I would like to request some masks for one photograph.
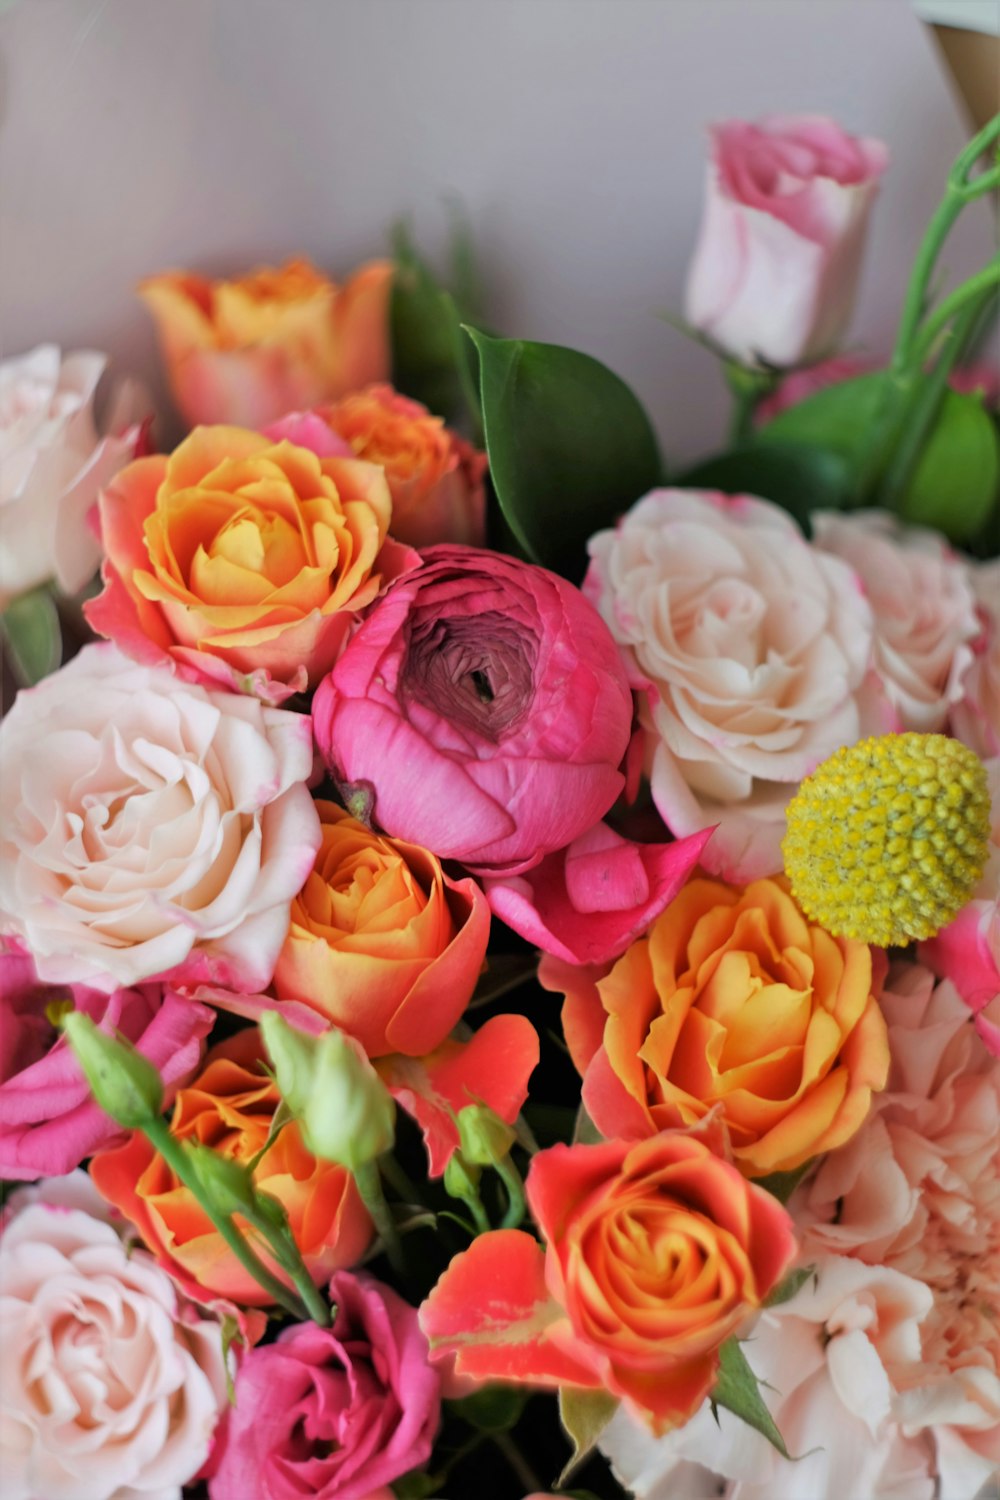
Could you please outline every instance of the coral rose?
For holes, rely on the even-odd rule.
[[[373,797],[372,816],[379,827],[483,874],[519,874],[598,823],[625,786],[619,767],[631,737],[631,699],[619,651],[596,611],[571,584],[541,568],[493,552],[443,545],[424,552],[424,565],[393,584],[369,615],[314,698],[313,722],[320,753],[339,782],[366,784]]]
[[[738,882],[780,872],[786,803],[803,777],[838,747],[856,742],[863,729],[858,695],[872,656],[872,615],[855,574],[844,562],[810,546],[793,520],[776,506],[753,497],[661,489],[637,502],[614,531],[599,532],[588,544],[592,559],[584,587],[627,652],[639,698],[653,798],[668,827],[679,837],[718,824],[702,858],[710,872]]]
[[[201,1057],[202,1041],[213,1025],[214,1012],[190,999],[154,985],[118,990],[109,995],[79,985],[57,989],[40,983],[28,954],[0,952],[0,1178],[14,1180],[67,1173],[120,1132],[92,1098],[88,1084],[64,1036],[55,1029],[50,1010],[65,1003],[88,1016],[107,1034],[123,1036],[157,1067],[171,1097],[176,1086],[194,1072]]]
[[[447,542],[481,546],[485,538],[485,488],[486,457],[452,432],[423,405],[397,393],[390,385],[374,385],[321,410],[319,414],[349,445],[359,458],[383,466],[392,496],[392,532],[396,538],[417,547]]]
[[[884,1087],[889,1061],[886,1027],[874,994],[873,955],[867,944],[836,938],[806,920],[781,881],[761,880],[742,891],[698,878],[687,885],[641,939],[607,970],[575,969],[550,958],[542,960],[541,983],[566,994],[562,1023],[573,1058],[584,1079],[583,1099],[598,1129],[607,1136],[634,1138],[697,1122],[716,1107],[727,1130],[734,1160],[749,1177],[789,1170],[849,1139],[867,1116],[873,1092]]]
[[[388,263],[374,262],[361,268],[340,288],[302,258],[279,268],[261,267],[238,279],[215,281],[192,273],[170,272],[146,279],[138,289],[156,323],[175,402],[190,425],[230,422],[255,429],[293,410],[314,406],[387,376],[390,361],[387,307],[393,271]]]
[[[298,1125],[292,1120],[266,1144],[280,1096],[270,1074],[259,1033],[253,1027],[212,1048],[198,1077],[176,1095],[170,1129],[178,1140],[190,1138],[243,1163],[260,1156],[252,1169],[255,1185],[284,1204],[294,1238],[317,1284],[334,1270],[354,1264],[363,1254],[371,1236],[371,1224],[350,1174],[342,1167],[316,1160],[303,1145]],[[102,1194],[135,1223],[146,1245],[192,1295],[204,1297],[205,1292],[251,1307],[268,1305],[268,1295],[237,1260],[190,1191],[181,1184],[141,1133],[135,1132],[125,1145],[99,1153],[90,1164],[91,1177]],[[266,1251],[260,1257],[281,1277]]]
[[[125,1245],[103,1216],[103,1204],[82,1172],[47,1184],[17,1202],[0,1238],[0,1280],[3,1316],[3,1423],[0,1429],[0,1462],[5,1500],[167,1500],[197,1476],[212,1451],[216,1429],[226,1410],[226,1374],[221,1325],[190,1304],[146,1251]]]
[[[290,927],[275,967],[274,986],[279,997],[303,1001],[357,1039],[371,1057],[397,1052],[419,1057],[435,1048],[458,1022],[475,987],[486,952],[491,917],[484,896],[472,879],[454,880],[445,874],[435,856],[419,846],[378,836],[331,801],[317,801],[323,837],[314,868],[292,905]]]
[[[374,601],[382,584],[417,558],[387,537],[392,502],[381,469],[357,460],[318,455],[306,447],[232,427],[197,428],[171,455],[144,458],[127,467],[101,496],[101,525],[107,557],[103,570],[105,591],[85,609],[89,624],[141,661],[172,660],[190,674],[231,687],[255,691],[272,703],[314,684],[331,667],[360,611]]]
[[[790,1217],[776,1199],[749,1183],[702,1142],[681,1132],[666,1132],[646,1142],[551,1148],[534,1156],[527,1184],[528,1201],[548,1248],[521,1231],[495,1231],[478,1237],[468,1251],[454,1258],[421,1310],[421,1322],[436,1358],[454,1359],[455,1373],[476,1379],[603,1389],[620,1396],[657,1430],[684,1421],[710,1392],[718,1372],[718,1347],[749,1320],[778,1281],[796,1251]]]
[[[440,1419],[440,1378],[428,1361],[427,1342],[419,1328],[416,1311],[390,1288],[370,1277],[340,1272],[333,1277],[329,1291],[337,1315],[330,1330],[307,1324],[285,1328],[274,1343],[252,1349],[243,1361],[235,1384],[235,1404],[222,1463],[209,1485],[210,1500],[299,1500],[305,1495],[330,1500],[389,1500],[394,1492],[382,1487],[429,1460]]]

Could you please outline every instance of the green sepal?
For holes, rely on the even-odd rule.
[[[747,1361],[737,1340],[731,1337],[719,1348],[720,1366],[718,1379],[709,1397],[713,1409],[720,1406],[731,1412],[760,1433],[786,1458],[790,1457],[780,1432],[760,1393],[758,1381]]]
[[[13,600],[0,615],[0,626],[14,671],[22,686],[31,687],[55,670],[60,665],[62,650],[61,630],[58,613],[51,594],[46,587],[40,587]]]
[[[561,1423],[573,1446],[573,1452],[557,1481],[559,1487],[564,1486],[571,1474],[593,1449],[620,1405],[617,1398],[602,1390],[586,1390],[570,1387],[561,1387],[559,1391],[559,1410]]]

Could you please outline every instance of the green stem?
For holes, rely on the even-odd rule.
[[[525,1488],[526,1492],[537,1493],[542,1490],[542,1482],[507,1432],[491,1435],[492,1441],[502,1454]]]
[[[779,376],[770,372],[752,370],[733,361],[726,361],[724,366],[726,381],[733,399],[729,433],[729,446],[742,445],[752,438],[754,430],[754,417],[758,406],[763,398],[773,390],[780,380]]]
[[[315,1285],[304,1263],[299,1248],[287,1223],[280,1229],[264,1216],[253,1215],[249,1220],[254,1228],[265,1238],[279,1264],[292,1281],[301,1298],[312,1321],[325,1328],[332,1324],[332,1312],[328,1301]]]
[[[495,1162],[495,1169],[503,1182],[508,1198],[508,1207],[500,1226],[504,1229],[515,1228],[519,1226],[525,1217],[526,1205],[523,1180],[512,1160],[509,1156]]]
[[[426,1206],[425,1201],[416,1185],[391,1153],[387,1153],[379,1158],[378,1164],[381,1174],[403,1202],[413,1205]]]
[[[979,302],[1000,284],[1000,255],[980,271],[952,291],[927,319],[916,342],[913,354],[913,363],[920,368],[930,355],[936,340],[956,316],[962,312],[970,302]]]
[[[225,1242],[243,1266],[273,1300],[299,1321],[306,1317],[306,1308],[263,1263],[229,1217],[218,1213],[213,1205],[203,1198],[195,1173],[189,1168],[182,1145],[171,1133],[163,1118],[150,1119],[141,1129],[154,1147],[177,1177],[193,1194]]]
[[[383,1191],[377,1162],[372,1161],[357,1170],[354,1175],[359,1192],[375,1226],[394,1271],[401,1272],[405,1269],[401,1244],[395,1222]]]

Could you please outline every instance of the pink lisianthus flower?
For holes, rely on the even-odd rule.
[[[252,1349],[243,1360],[236,1382],[236,1400],[222,1462],[209,1484],[210,1500],[297,1500],[306,1493],[320,1500],[371,1500],[388,1493],[389,1483],[429,1459],[440,1420],[440,1378],[429,1364],[427,1343],[418,1325],[417,1312],[391,1289],[368,1276],[340,1272],[330,1282],[330,1297],[337,1310],[332,1329],[306,1323],[285,1328],[274,1343]]]
[[[158,1068],[169,1095],[195,1070],[215,1014],[207,1007],[154,984],[107,994],[79,985],[56,989],[39,983],[31,957],[19,952],[0,953],[0,1177],[15,1180],[67,1173],[118,1133],[118,1128],[97,1105],[68,1043],[55,1029],[48,1008],[65,1002],[91,1018],[105,1034],[122,1036]]]

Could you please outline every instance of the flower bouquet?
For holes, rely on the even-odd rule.
[[[949,291],[935,279],[941,247],[959,213],[1000,185],[999,116],[962,152],[917,255],[888,361],[841,348],[885,150],[815,116],[718,125],[682,327],[720,357],[735,409],[727,446],[682,473],[667,466],[637,397],[593,357],[488,331],[478,311],[465,230],[447,291],[400,228],[393,255],[336,286],[303,260],[222,282],[171,272],[143,284],[187,436],[162,453],[137,390],[93,407],[102,358],[43,346],[3,365],[0,581],[6,658],[21,684],[0,731],[3,815],[0,1126],[3,1417],[0,1456],[5,1500],[409,1500],[561,1494],[653,1500],[967,1500],[998,1494],[1000,1410],[1000,458],[996,371],[969,366],[1000,284],[1000,259]]]

